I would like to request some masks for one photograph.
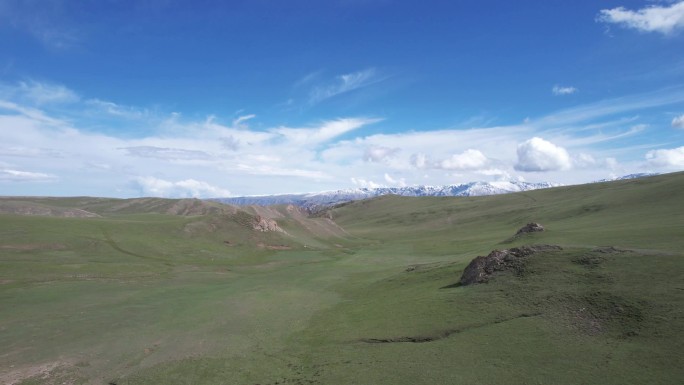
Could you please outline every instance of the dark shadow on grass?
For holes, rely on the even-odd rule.
[[[401,343],[425,343],[439,340],[450,337],[451,335],[460,333],[475,329],[503,323],[522,318],[536,317],[542,315],[541,311],[533,313],[524,313],[509,317],[496,319],[496,320],[479,324],[469,325],[459,328],[446,330],[425,336],[407,336],[388,338],[364,338],[359,341],[370,344]]]
[[[441,287],[439,288],[442,289],[448,289],[461,287],[463,285],[460,282],[456,282],[456,283]]]

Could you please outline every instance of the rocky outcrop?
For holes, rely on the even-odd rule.
[[[535,245],[531,246],[524,246],[517,248],[498,250],[494,250],[486,256],[479,256],[472,260],[469,265],[465,268],[460,279],[460,285],[463,286],[474,284],[487,282],[496,272],[506,270],[513,270],[519,273],[523,271],[526,258],[538,252],[547,251],[561,250],[561,246],[547,245]]]
[[[280,228],[275,220],[267,218],[257,215],[254,219],[252,226],[254,230],[264,232],[268,231],[279,232],[284,232],[283,228]]]
[[[544,227],[541,224],[533,222],[530,222],[516,232],[516,236],[517,236],[528,233],[545,231]]]

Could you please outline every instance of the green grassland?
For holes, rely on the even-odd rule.
[[[684,379],[684,172],[635,180],[566,187],[499,196],[464,198],[409,198],[389,196],[342,205],[310,217],[293,207],[241,208],[194,200],[74,198],[0,198],[0,335],[0,384],[643,384],[675,384]],[[486,284],[458,286],[460,274],[470,260],[489,251],[529,244],[555,244],[564,249],[533,254],[521,270],[500,272]],[[515,231],[529,221],[541,222],[548,231],[513,238]],[[253,224],[261,218],[274,219],[282,231],[255,231]]]

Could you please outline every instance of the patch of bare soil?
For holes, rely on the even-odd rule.
[[[284,245],[267,245],[263,243],[258,243],[257,246],[258,248],[272,250],[288,250],[292,249],[292,247]]]
[[[0,383],[8,385],[15,385],[27,380],[38,380],[42,384],[50,385],[55,384],[63,384],[68,385],[73,384],[72,380],[64,379],[67,377],[66,372],[72,369],[72,365],[64,361],[55,361],[36,365],[23,367],[11,370],[7,372],[0,372]]]

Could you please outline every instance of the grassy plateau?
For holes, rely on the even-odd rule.
[[[311,216],[294,207],[237,207],[195,200],[0,197],[0,384],[261,384],[676,384],[684,381],[684,172],[634,180],[599,183],[488,197],[384,197],[342,205]],[[529,255],[518,270],[497,272],[487,283],[459,286],[461,272],[472,259],[494,250],[534,244],[558,245],[562,248]],[[547,231],[512,237],[527,222],[540,222]]]

